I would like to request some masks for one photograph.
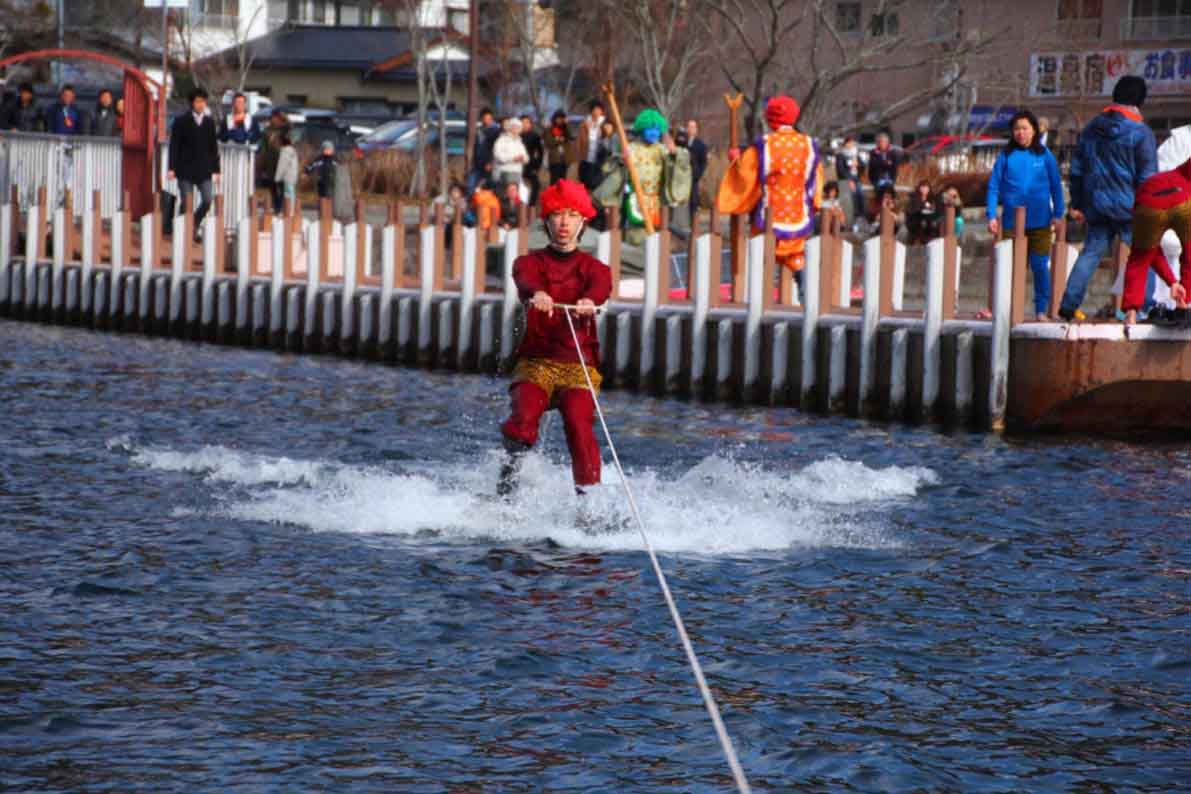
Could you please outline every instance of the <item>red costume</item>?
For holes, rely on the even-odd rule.
[[[1127,311],[1141,308],[1145,298],[1146,277],[1150,266],[1171,287],[1176,280],[1159,242],[1168,228],[1176,233],[1182,245],[1180,264],[1181,283],[1191,293],[1191,159],[1175,169],[1158,173],[1144,181],[1135,194],[1132,246],[1126,268],[1122,308]]]
[[[576,486],[596,484],[600,479],[600,451],[593,432],[594,404],[564,310],[555,308],[552,316],[530,307],[527,311],[525,335],[515,354],[518,361],[510,391],[513,412],[502,426],[503,436],[513,444],[512,451],[528,449],[536,443],[542,413],[554,407],[562,413]],[[574,250],[565,253],[548,247],[522,256],[515,261],[513,276],[522,301],[528,301],[538,292],[545,292],[558,304],[573,304],[588,298],[597,306],[607,301],[612,290],[609,267],[585,252]],[[587,221],[596,214],[584,188],[565,179],[542,193],[542,217],[564,209],[577,210]],[[598,337],[594,317],[572,315],[571,319],[594,387],[600,383]]]

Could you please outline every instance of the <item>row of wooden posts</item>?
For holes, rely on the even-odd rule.
[[[201,244],[193,243],[193,204],[188,197],[168,243],[160,211],[135,220],[122,211],[106,222],[96,211],[75,222],[71,207],[49,208],[43,195],[23,212],[14,194],[0,213],[0,314],[229,343],[370,357],[397,363],[493,372],[513,352],[514,319],[521,306],[511,275],[513,260],[528,249],[531,213],[523,207],[516,228],[478,230],[447,222],[442,205],[418,205],[416,222],[408,223],[402,203],[391,203],[380,230],[367,223],[362,201],[353,222],[341,224],[332,219],[329,201],[320,203],[318,220],[306,221],[290,206],[277,218],[258,210],[254,201],[233,235],[225,234],[218,205],[207,218]],[[596,241],[596,254],[611,268],[614,296],[599,319],[606,384],[662,393],[797,406],[856,415],[996,426],[1003,416],[1010,326],[1024,319],[1026,258],[1025,235],[997,246],[993,322],[957,319],[960,252],[949,207],[942,237],[927,246],[926,310],[906,311],[897,305],[904,272],[904,247],[894,239],[892,214],[882,215],[879,234],[864,243],[863,305],[851,305],[851,244],[843,238],[839,214],[824,213],[820,234],[808,241],[803,295],[798,295],[791,272],[775,263],[773,233],[725,240],[714,211],[707,226],[697,222],[687,241],[688,287],[672,294],[668,217],[644,245],[645,262],[641,295],[627,298],[621,271],[621,238],[615,211]],[[1064,278],[1069,249],[1061,227],[1054,257],[1056,294]],[[732,275],[720,272],[727,245]],[[730,282],[729,295],[721,299],[720,281]]]

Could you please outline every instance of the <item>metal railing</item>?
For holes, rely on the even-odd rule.
[[[248,214],[248,203],[255,189],[255,150],[251,146],[240,144],[220,144],[220,155],[221,177],[219,184],[215,186],[215,195],[222,195],[224,199],[224,218],[225,228],[232,230],[236,228],[239,220]],[[161,144],[158,161],[160,168],[160,178],[164,191],[177,195],[177,183],[167,178],[168,168],[168,141]]]
[[[1186,39],[1191,38],[1191,15],[1179,15],[1160,17],[1127,17],[1121,20],[1121,39],[1127,41]]]
[[[7,146],[8,154],[4,182],[17,187],[21,201],[25,206],[35,200],[39,188],[46,187],[48,199],[56,206],[61,205],[68,188],[77,199],[74,203],[76,214],[80,215],[89,207],[94,190],[101,191],[101,213],[110,217],[119,208],[122,154],[120,138],[108,138],[53,135],[49,134],[0,132]]]
[[[101,215],[110,218],[118,211],[122,198],[122,144],[121,139],[2,131],[0,135],[0,168],[0,185],[7,197],[11,186],[16,186],[22,206],[28,206],[35,202],[40,188],[46,188],[47,199],[54,206],[61,206],[68,188],[72,193],[75,212],[78,216],[89,209],[94,191],[99,191]],[[255,187],[255,153],[251,147],[237,144],[220,144],[222,180],[216,191],[224,196],[224,220],[226,228],[234,229],[239,219],[247,214],[248,204]],[[167,142],[159,150],[158,163],[161,169],[161,179],[167,190],[176,193],[176,186],[165,179],[167,168]]]

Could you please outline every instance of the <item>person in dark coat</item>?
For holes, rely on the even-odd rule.
[[[841,204],[851,227],[864,216],[863,197],[860,183],[861,173],[861,162],[857,142],[853,136],[847,136],[844,140],[841,148],[836,152],[835,159],[836,178],[840,188]]]
[[[281,214],[284,202],[283,187],[274,179],[282,145],[282,138],[293,134],[286,113],[277,108],[271,113],[268,125],[262,136],[259,150],[256,157],[257,184],[270,189],[273,205],[274,214]]]
[[[473,169],[468,178],[468,184],[469,192],[475,190],[477,186],[488,180],[492,173],[494,158],[494,149],[495,143],[501,132],[501,126],[496,123],[494,115],[490,108],[483,108],[480,113],[480,118],[476,134],[473,152]]]
[[[33,86],[29,83],[22,83],[18,89],[18,94],[15,100],[5,106],[0,116],[0,129],[12,130],[22,132],[34,132],[42,129],[42,120],[40,112],[36,104]]]
[[[692,171],[692,179],[689,206],[692,227],[696,218],[699,207],[699,187],[700,181],[706,171],[708,163],[708,147],[698,135],[699,131],[698,121],[692,119],[687,122],[688,149],[690,153],[690,159]]]
[[[1069,175],[1071,216],[1076,222],[1087,221],[1087,230],[1084,245],[1070,273],[1059,311],[1060,317],[1067,321],[1083,319],[1080,309],[1092,277],[1115,237],[1126,243],[1131,244],[1135,195],[1143,182],[1157,172],[1156,138],[1144,121],[1140,110],[1146,98],[1147,87],[1143,78],[1127,74],[1118,81],[1113,92],[1113,102],[1088,124],[1081,134],[1070,164]]]
[[[120,135],[116,110],[112,91],[108,89],[102,89],[99,94],[95,112],[90,120],[89,131],[92,136],[101,137],[116,137]]]
[[[314,176],[316,183],[319,198],[332,198],[334,193],[336,157],[333,141],[328,140],[322,142],[320,149],[320,156],[305,166],[304,173]]]
[[[61,90],[58,102],[53,105],[46,114],[45,125],[48,132],[58,135],[81,135],[86,133],[87,121],[85,116],[75,103],[76,94],[72,85],[66,84]]]
[[[567,122],[567,113],[560,108],[551,116],[551,123],[544,134],[543,140],[547,153],[550,178],[550,184],[554,185],[566,177],[572,148],[571,144],[573,137]]]
[[[892,147],[889,133],[882,132],[877,135],[876,146],[870,153],[867,168],[867,176],[875,191],[879,191],[884,188],[895,184],[898,168],[902,161],[901,151]]]
[[[196,242],[200,239],[202,222],[211,205],[213,193],[213,181],[220,179],[220,163],[216,125],[207,112],[207,93],[201,89],[194,89],[189,96],[190,110],[176,118],[171,131],[169,143],[168,177],[177,180],[180,204],[197,188],[200,194],[200,203],[195,213],[194,237]]]
[[[521,138],[529,156],[529,159],[523,170],[523,178],[530,191],[529,206],[536,206],[541,186],[540,173],[544,163],[545,151],[541,134],[534,128],[532,117],[527,114],[521,117],[522,127]]]

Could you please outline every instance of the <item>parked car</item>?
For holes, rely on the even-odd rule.
[[[916,141],[904,150],[907,156],[912,159],[924,158],[930,156],[966,153],[971,148],[979,146],[1004,145],[1005,139],[989,135],[965,134],[963,135],[935,135],[927,136]]]
[[[275,109],[284,112],[291,127],[291,133],[295,144],[305,143],[312,147],[316,147],[326,140],[331,140],[339,152],[351,151],[358,140],[373,131],[365,127],[351,124],[339,118],[334,110],[289,106],[279,106]],[[265,128],[274,108],[267,108],[254,115],[260,124]]]
[[[356,157],[361,158],[378,151],[394,151],[413,153],[418,145],[418,127],[416,121],[408,120],[399,120],[383,126],[356,143]],[[449,155],[464,155],[466,151],[467,135],[467,127],[466,120],[447,118],[447,150]],[[423,145],[429,148],[437,147],[439,140],[439,127],[437,121],[431,120],[425,125]]]
[[[416,128],[416,121],[405,119],[399,119],[382,124],[370,133],[360,138],[356,143],[354,150],[355,158],[360,159],[375,151],[380,151],[390,148],[403,135],[410,130]]]

